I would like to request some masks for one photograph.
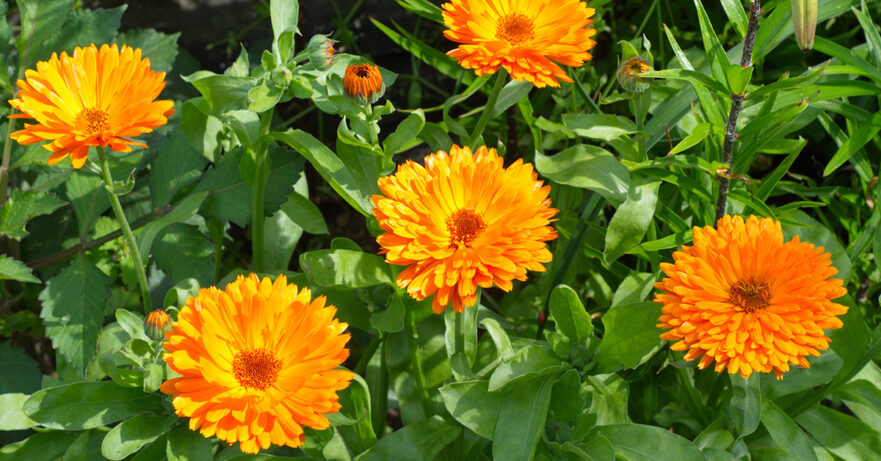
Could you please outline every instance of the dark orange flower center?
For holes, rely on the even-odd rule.
[[[749,313],[753,313],[758,310],[766,308],[770,303],[770,288],[768,282],[758,282],[751,278],[747,280],[740,280],[733,284],[729,290],[729,297],[728,302],[740,308]]]
[[[451,247],[462,245],[469,247],[472,241],[486,228],[486,224],[478,214],[471,210],[465,209],[460,209],[451,215],[446,221],[447,227],[451,235]]]
[[[97,109],[84,109],[77,117],[75,120],[75,127],[77,130],[92,134],[105,130],[109,127],[109,116],[105,111]]]
[[[281,367],[282,362],[278,359],[270,352],[265,349],[258,349],[256,350],[239,352],[235,357],[233,363],[233,372],[238,382],[245,387],[263,390],[272,385],[276,380]]]
[[[496,38],[504,40],[513,45],[517,45],[534,37],[534,23],[529,17],[523,14],[511,13],[499,19],[497,25]]]
[[[360,66],[356,71],[356,75],[360,78],[366,79],[369,78],[371,74],[370,69],[365,66]]]

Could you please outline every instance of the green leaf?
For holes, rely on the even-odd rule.
[[[837,457],[846,460],[874,459],[881,450],[881,436],[877,429],[853,417],[821,405],[816,405],[796,417],[796,421],[815,439],[824,447]]]
[[[654,301],[612,306],[602,318],[605,329],[605,334],[597,352],[598,362],[594,370],[595,373],[611,373],[622,369],[633,368],[647,360],[660,346],[662,342],[659,335],[663,332],[655,326],[661,314],[661,306]]]
[[[741,438],[751,434],[757,429],[763,414],[762,409],[762,393],[758,376],[752,376],[752,379],[745,379],[738,374],[731,374],[730,377],[732,389],[732,396],[728,406],[728,415]]]
[[[212,110],[205,99],[201,97],[185,100],[181,106],[181,119],[180,124],[181,130],[185,135],[193,148],[209,161],[216,162],[221,150],[221,145],[218,140],[223,130],[223,125],[220,119],[212,114]]]
[[[38,59],[45,60],[53,52],[60,52],[65,50],[71,53],[76,46],[84,47],[94,44],[99,48],[102,44],[111,42],[116,35],[120,25],[122,15],[128,7],[124,5],[111,9],[79,9],[71,11],[61,28],[53,29],[52,35],[44,42],[42,51],[37,55]]]
[[[115,317],[119,325],[125,332],[128,336],[129,339],[139,339],[147,341],[151,339],[145,334],[144,319],[142,316],[131,312],[125,309],[120,308],[115,311]]]
[[[482,437],[492,440],[494,435],[499,413],[505,401],[509,398],[506,392],[488,392],[488,381],[471,381],[455,382],[442,386],[439,390],[445,406],[452,416],[461,424]]]
[[[868,7],[865,0],[861,0],[862,10],[858,10],[852,5],[851,9],[856,16],[865,35],[867,44],[876,65],[881,66],[881,36],[877,25],[873,23],[871,15],[869,14]]]
[[[626,200],[619,206],[609,223],[605,236],[605,243],[603,255],[605,261],[608,265],[615,261],[627,251],[637,246],[641,241],[651,223],[657,203],[660,181],[645,180],[633,184],[627,192]]]
[[[612,299],[612,305],[628,304],[641,302],[645,300],[654,287],[655,277],[653,273],[634,272],[627,275],[617,288]]]
[[[488,391],[495,392],[506,386],[515,382],[557,372],[566,369],[567,365],[551,354],[545,352],[541,346],[536,345],[524,347],[511,357],[503,361],[493,372],[489,380]]]
[[[593,334],[593,327],[590,317],[586,311],[578,295],[573,289],[566,285],[558,285],[552,291],[549,304],[551,314],[556,324],[556,328],[570,339],[573,344],[584,344],[587,339]]]
[[[728,88],[718,80],[709,75],[700,72],[684,69],[666,69],[662,70],[650,71],[639,74],[644,78],[655,78],[681,80],[687,81],[696,87],[695,89],[701,88],[711,90],[721,95],[728,94]]]
[[[425,117],[422,109],[417,109],[399,124],[393,133],[388,136],[383,142],[383,149],[386,155],[392,155],[401,152],[406,144],[415,138],[418,137],[425,123]]]
[[[212,445],[212,441],[204,437],[198,432],[189,430],[186,423],[178,425],[169,435],[166,450],[166,455],[169,461],[198,461],[211,459],[212,455],[211,451]]]
[[[165,455],[167,443],[167,435],[162,435],[154,441],[148,444],[140,450],[132,457],[130,461],[152,461],[166,459]]]
[[[299,2],[287,0],[270,0],[270,16],[273,32],[273,47],[275,50],[278,46],[279,37],[285,32],[299,33],[298,25],[299,15]]]
[[[206,71],[200,71],[181,78],[191,83],[202,95],[217,116],[231,110],[246,110],[249,103],[248,94],[251,88],[256,84],[255,80],[249,77],[239,77],[224,75],[219,75]]]
[[[352,452],[359,453],[364,451],[376,444],[377,438],[374,432],[371,421],[371,407],[370,394],[367,383],[361,376],[355,375],[350,386],[339,392],[339,402],[342,407],[338,413],[329,415],[332,425],[336,426]],[[338,423],[333,420],[337,418],[350,420],[345,423]]]
[[[102,182],[100,178],[78,172],[69,177],[66,182],[66,195],[74,209],[79,227],[81,237],[87,236],[93,224],[102,213],[110,208],[110,200],[107,191],[101,186]]]
[[[181,280],[192,277],[200,281],[203,287],[214,284],[214,267],[213,256],[215,250],[212,243],[200,232],[196,226],[174,223],[162,230],[153,244],[152,249],[152,255],[158,267],[173,280]]]
[[[539,151],[535,151],[535,166],[539,173],[553,181],[558,183],[591,190],[600,194],[614,205],[620,204],[625,200],[627,192],[631,185],[630,175],[628,170],[610,152],[598,147],[580,144],[563,151],[553,156],[545,156]]]
[[[605,436],[613,446],[615,450],[616,457],[632,461],[656,461],[679,460],[699,461],[705,459],[700,450],[690,441],[664,428],[639,424],[618,424],[598,427],[599,434]]]
[[[21,393],[4,393],[0,395],[0,431],[24,430],[30,428],[36,424],[23,413],[22,408],[29,395]],[[6,371],[10,368],[4,368]]]
[[[166,34],[152,29],[132,29],[117,35],[113,42],[121,45],[125,44],[133,48],[140,48],[142,51],[142,57],[149,58],[151,71],[159,72],[170,72],[178,52],[178,47],[177,42],[181,33]]]
[[[497,421],[493,439],[492,453],[493,459],[511,461],[531,461],[534,457],[536,448],[544,430],[553,387],[556,377],[552,375],[542,379],[516,383],[506,393]]]
[[[667,156],[671,156],[684,151],[696,145],[705,139],[711,131],[711,123],[703,122],[695,126],[686,137],[681,140],[676,146],[667,153]]]
[[[289,218],[306,232],[313,234],[328,234],[328,229],[324,219],[319,209],[312,201],[300,194],[295,192],[289,195],[287,201],[281,206],[281,210]]]
[[[46,334],[52,341],[53,347],[81,373],[84,373],[89,362],[94,356],[104,314],[105,302],[110,293],[110,279],[85,257],[81,252],[71,265],[47,282],[46,287],[38,296],[43,305],[40,315],[46,328]]]
[[[282,133],[277,132],[270,134],[272,138],[286,144],[306,158],[319,173],[344,200],[362,214],[366,216],[373,207],[368,195],[359,189],[357,183],[344,163],[326,146],[313,136],[301,130],[290,129]]]
[[[31,436],[24,440],[4,446],[0,449],[0,461],[37,461],[61,459],[65,452],[75,440],[79,434],[74,432],[62,431],[48,431],[38,433]]]
[[[21,28],[17,43],[20,59],[24,59],[26,50],[31,62],[36,61],[36,56],[41,49],[44,41],[61,27],[70,12],[74,0],[17,0],[21,21]],[[28,63],[19,63],[24,67],[30,67]]]
[[[202,175],[207,161],[189,142],[181,130],[173,130],[155,149],[157,153],[151,162],[150,174],[148,178],[153,207],[160,209],[170,203],[178,191],[198,180]]]
[[[726,54],[714,30],[711,22],[700,0],[693,0],[697,11],[701,32],[701,36],[705,51],[708,58],[712,75],[715,80],[721,82],[726,81],[725,70],[730,63]]]
[[[400,298],[401,295],[396,295],[391,300],[386,309],[372,313],[369,319],[370,325],[377,330],[390,333],[400,332],[404,327],[404,322],[405,308]]]
[[[16,240],[20,240],[28,235],[25,227],[28,221],[37,216],[49,214],[66,203],[52,194],[33,190],[28,191],[14,190],[0,212],[0,235],[5,235]]]
[[[582,382],[578,370],[574,369],[570,369],[561,375],[555,382],[552,391],[552,397],[550,401],[549,415],[553,415],[554,421],[562,422],[575,421],[583,412],[583,408],[585,400],[581,395]]]
[[[794,221],[802,224],[806,227],[783,226],[784,239],[789,240],[798,235],[801,241],[807,242],[822,247],[831,254],[833,265],[839,272],[833,277],[842,279],[846,285],[850,278],[852,264],[843,246],[838,237],[821,223],[815,220],[800,210],[795,210],[777,218]]]
[[[500,114],[512,106],[516,104],[522,99],[527,96],[533,87],[531,82],[524,80],[521,81],[511,80],[503,87],[493,108],[493,114]]]
[[[462,429],[446,421],[439,416],[435,415],[426,420],[408,425],[379,440],[377,444],[354,459],[358,461],[384,461],[392,459],[399,461],[430,461],[445,447],[459,436]]]
[[[800,137],[796,148],[792,150],[776,168],[762,181],[761,185],[755,195],[758,200],[765,201],[770,197],[775,187],[787,172],[804,147],[808,142]]]
[[[432,69],[436,70],[450,78],[462,81],[466,85],[471,83],[475,78],[472,72],[464,70],[455,59],[441,51],[437,50],[395,24],[400,33],[396,32],[373,18],[370,19],[372,23],[394,42],[415,57],[421,60]]]
[[[151,221],[138,231],[137,242],[138,249],[143,260],[147,260],[153,245],[155,239],[163,229],[170,225],[184,221],[193,216],[199,209],[201,205],[208,195],[208,192],[198,192],[188,196],[179,203],[168,213],[160,218]]]
[[[442,12],[441,8],[427,0],[396,0],[400,5],[412,13],[417,14],[440,24],[443,24]]]
[[[826,166],[823,172],[823,176],[828,176],[842,165],[864,146],[876,136],[881,129],[881,112],[877,112],[867,121],[862,123],[846,140],[839,148],[829,161]]]
[[[761,404],[761,419],[762,423],[769,433],[772,439],[794,459],[809,461],[817,459],[810,441],[804,432],[791,418],[769,399],[762,399]]]
[[[169,431],[178,421],[177,416],[161,415],[138,415],[124,421],[109,431],[103,439],[101,451],[104,457],[111,460],[121,460],[141,449]]]
[[[721,0],[721,3],[727,17],[734,27],[741,39],[745,37],[748,24],[748,19],[742,3],[738,0]]]
[[[632,134],[637,132],[635,125],[632,121],[624,117],[620,116],[600,114],[563,114],[563,122],[566,128],[581,136],[605,141],[609,141]]]
[[[0,255],[0,280],[15,280],[30,283],[41,283],[39,279],[32,274],[32,269],[20,261],[16,260],[5,255]]]
[[[300,255],[300,265],[302,270],[310,276],[318,286],[329,287],[363,288],[380,284],[395,286],[394,279],[389,271],[389,267],[382,257],[375,255],[358,251],[337,249],[306,252]]]
[[[272,215],[264,218],[264,263],[266,271],[275,273],[287,270],[295,248],[303,233],[303,228],[291,220],[290,216],[281,210]],[[291,196],[300,196],[295,191]]]
[[[39,424],[51,429],[77,430],[88,429],[105,425],[136,415],[149,412],[163,412],[162,402],[164,398],[157,394],[146,394],[139,388],[130,388],[122,387],[111,381],[101,381],[99,382],[81,382],[48,388],[34,393],[25,403],[23,409],[25,414]]]

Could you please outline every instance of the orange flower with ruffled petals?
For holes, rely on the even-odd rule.
[[[215,436],[231,444],[239,442],[242,452],[255,453],[273,444],[297,447],[304,443],[303,425],[320,431],[330,426],[325,415],[341,409],[336,392],[347,387],[354,373],[336,368],[350,355],[345,346],[349,338],[344,332],[348,326],[335,318],[336,308],[326,304],[323,296],[312,300],[309,289],[300,290],[281,275],[274,281],[251,274],[247,277],[241,276],[221,290],[214,287],[200,290],[197,296],[188,298],[171,330],[166,332],[165,360],[173,371],[181,375],[162,384],[161,391],[174,396],[173,405],[177,415],[190,418],[189,427],[207,437]]]
[[[440,151],[425,158],[425,166],[409,161],[399,166],[394,175],[378,179],[379,186],[384,195],[372,195],[373,213],[385,233],[377,238],[388,263],[407,266],[397,278],[397,283],[416,299],[421,300],[433,295],[432,310],[441,314],[451,302],[456,313],[476,303],[476,287],[490,288],[495,284],[506,291],[512,290],[512,279],[525,281],[527,270],[545,271],[543,264],[553,259],[545,243],[558,235],[549,225],[557,210],[550,207],[550,186],[543,186],[530,164],[518,160],[506,168],[495,150],[480,146],[473,155],[469,148],[453,145],[449,153]]]
[[[578,68],[593,57],[588,51],[594,47],[596,42],[590,38],[596,35],[596,30],[588,28],[596,11],[584,2],[573,0],[453,0],[442,5],[444,23],[450,28],[443,33],[449,39],[460,44],[457,48],[449,52],[465,68],[474,69],[478,76],[495,73],[500,66],[506,69],[515,81],[526,80],[538,87],[560,87],[558,80],[573,82],[558,64]]]
[[[378,68],[368,63],[358,65],[351,65],[347,66],[344,75],[343,85],[347,95],[362,104],[373,103],[379,93],[383,90],[384,86],[381,74]]]
[[[846,313],[847,307],[831,301],[846,294],[842,280],[831,278],[838,272],[831,264],[830,254],[811,244],[794,239],[784,243],[780,223],[770,218],[751,217],[746,220],[725,215],[718,223],[717,227],[693,228],[693,246],[684,246],[673,255],[675,264],[662,263],[660,267],[668,277],[654,285],[665,292],[656,295],[655,302],[664,305],[658,327],[669,330],[661,335],[662,339],[676,341],[670,349],[687,351],[685,360],[700,359],[698,366],[701,370],[714,361],[716,372],[738,373],[746,379],[753,372],[774,373],[779,380],[792,364],[809,367],[806,356],[820,356],[819,350],[827,350],[829,341],[823,330],[840,328],[843,324],[837,316]]]
[[[172,100],[155,100],[165,86],[164,72],[151,72],[149,59],[141,59],[141,50],[128,47],[103,44],[99,50],[94,44],[84,48],[77,47],[71,57],[65,51],[59,56],[54,52],[48,61],[37,62],[36,70],[26,70],[24,80],[17,80],[18,94],[8,103],[22,113],[10,115],[11,118],[36,119],[36,124],[25,124],[25,128],[12,133],[10,137],[25,146],[43,141],[52,141],[42,146],[53,153],[48,160],[50,166],[70,156],[73,167],[80,168],[85,163],[90,146],[108,147],[119,152],[130,152],[133,146],[148,147],[143,143],[128,139],[148,132],[167,123],[167,118],[174,113]]]

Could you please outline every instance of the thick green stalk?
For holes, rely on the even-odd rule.
[[[460,353],[465,353],[464,338],[464,312],[460,313],[454,313],[456,319],[455,324],[455,329],[454,333],[455,339],[455,352]],[[475,304],[474,309],[478,308]]]
[[[478,148],[477,143],[485,128],[493,114],[493,110],[506,79],[507,73],[503,68],[500,68],[497,74],[496,80],[489,96],[485,107],[471,135],[468,143],[472,150]]]
[[[152,305],[146,278],[145,267],[142,261],[133,233],[127,220],[118,197],[112,190],[114,184],[112,177],[103,147],[98,146],[96,149],[98,154],[102,172],[102,177],[105,183],[106,189],[110,199],[112,208],[121,228],[126,244],[131,255],[137,276],[145,313],[149,313],[152,309]]]
[[[422,363],[418,353],[418,348],[419,340],[416,325],[415,317],[411,309],[406,309],[406,321],[405,323],[409,353],[412,367],[415,374],[417,387],[420,397],[424,405],[429,400],[429,396],[425,382]]]
[[[252,151],[255,157],[254,180],[252,195],[252,218],[251,227],[252,249],[252,268],[254,272],[259,273],[265,272],[264,252],[264,217],[263,208],[264,194],[266,183],[263,173],[264,168],[263,164],[266,160],[267,151],[259,148],[256,152]]]
[[[15,119],[8,119],[7,131],[2,155],[2,163],[0,163],[0,206],[3,206],[6,202],[7,198],[8,176],[11,153],[11,145],[13,141],[10,137],[10,135],[14,129]]]

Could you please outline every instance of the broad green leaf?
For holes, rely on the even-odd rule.
[[[503,87],[493,108],[493,114],[500,114],[512,106],[516,104],[522,99],[527,96],[533,87],[531,82],[524,80],[521,81],[511,80]]]
[[[608,265],[615,261],[627,251],[638,245],[641,241],[652,221],[657,203],[660,181],[645,180],[633,184],[627,192],[626,199],[618,208],[609,223],[605,236],[605,244],[603,254],[604,259]]]
[[[514,384],[510,390],[505,392],[505,397],[499,413],[494,433],[492,451],[493,459],[511,461],[531,461],[534,457],[536,448],[545,428],[546,419],[555,380],[555,376],[548,376],[535,380],[525,381]]]
[[[207,161],[189,142],[181,130],[174,130],[155,147],[157,154],[151,162],[150,174],[148,178],[153,206],[160,209],[172,202],[176,193],[199,179],[202,175]]]
[[[168,434],[164,434],[141,449],[132,457],[130,461],[152,461],[166,459],[165,457]]]
[[[509,359],[504,360],[493,372],[489,380],[488,391],[493,392],[497,391],[510,384],[529,378],[533,378],[543,375],[550,374],[566,369],[567,365],[551,354],[545,352],[541,346],[536,345],[522,348]]]
[[[285,32],[291,32],[298,33],[299,7],[299,1],[281,0],[270,0],[270,16],[273,33],[273,47],[277,48],[279,37]]]
[[[564,114],[562,119],[565,127],[580,136],[598,140],[609,141],[632,134],[637,132],[635,125],[632,121],[624,117],[620,116],[600,114]]]
[[[47,431],[34,434],[24,440],[4,446],[0,449],[0,461],[36,461],[60,459],[68,448],[74,441],[77,437],[79,433],[67,431]]]
[[[124,421],[109,431],[103,439],[101,452],[103,456],[111,460],[121,460],[138,451],[146,445],[151,443],[171,429],[178,420],[177,416],[161,415],[138,415]]]
[[[799,236],[801,241],[811,243],[817,246],[823,246],[825,250],[831,253],[833,265],[839,272],[832,277],[842,279],[846,285],[850,278],[852,264],[843,246],[836,235],[822,224],[801,211],[797,210],[779,216],[779,218],[795,221],[804,225],[806,227],[783,226],[783,233],[786,240],[792,239],[795,235]]]
[[[830,343],[830,349],[842,360],[841,369],[836,377],[840,379],[858,372],[861,367],[863,357],[870,346],[872,335],[868,327],[864,316],[851,295],[846,295],[834,301],[847,307],[849,311],[839,317],[844,324],[841,328],[829,331]]]
[[[439,389],[441,396],[448,411],[458,422],[482,437],[492,440],[494,435],[500,409],[508,398],[505,392],[488,392],[488,381],[467,381],[450,383]]]
[[[595,373],[610,373],[623,369],[636,367],[650,357],[659,347],[662,342],[659,335],[663,332],[655,326],[661,314],[661,306],[653,302],[643,302],[631,304],[612,306],[602,318],[605,329],[605,334],[597,352],[598,362],[594,370]]]
[[[245,110],[249,104],[248,93],[257,81],[249,77],[237,77],[225,75],[219,75],[206,71],[200,71],[181,78],[185,81],[191,83],[202,95],[217,116],[232,110]]]
[[[761,404],[761,419],[762,423],[767,430],[774,441],[794,459],[809,461],[817,459],[810,441],[804,432],[791,418],[769,399],[762,399]]]
[[[31,283],[41,283],[39,279],[32,274],[32,269],[20,261],[16,260],[5,255],[0,255],[0,280],[14,280]]]
[[[288,200],[281,206],[281,210],[289,218],[306,232],[313,234],[328,234],[328,229],[321,212],[315,204],[307,198],[298,193],[293,193],[288,196]]]
[[[198,192],[188,196],[179,203],[167,214],[157,219],[152,220],[146,225],[140,229],[137,235],[137,246],[143,260],[147,260],[154,241],[161,231],[170,225],[184,221],[196,214],[204,200],[208,197],[208,192]]]
[[[705,122],[704,123],[700,123],[691,130],[689,134],[678,143],[667,154],[668,157],[684,151],[696,145],[705,139],[711,131],[711,125]]]
[[[46,334],[52,341],[54,348],[80,372],[84,373],[89,362],[94,356],[104,314],[105,302],[110,293],[110,279],[81,253],[67,268],[47,282],[46,286],[39,296],[42,306],[40,315],[46,328]]]
[[[16,240],[20,240],[28,235],[25,227],[28,221],[37,216],[49,214],[66,203],[54,195],[46,192],[14,190],[0,211],[0,235],[4,235]]]
[[[53,29],[52,35],[47,38],[40,53],[35,56],[42,61],[48,58],[52,52],[66,51],[71,54],[75,46],[84,47],[94,44],[99,48],[102,44],[111,42],[116,35],[120,25],[122,15],[128,7],[124,5],[113,9],[78,9],[71,11],[61,28]]]
[[[614,205],[619,205],[625,200],[627,192],[631,187],[631,181],[629,172],[610,152],[598,147],[580,144],[552,156],[546,156],[539,151],[535,151],[535,166],[539,173],[553,181],[558,183],[591,190],[600,194]]]
[[[617,288],[612,299],[612,305],[617,305],[641,302],[645,300],[654,287],[655,277],[652,273],[633,272],[627,275]]]
[[[862,421],[874,427],[881,427],[881,389],[867,379],[854,379],[843,386],[835,390],[834,394],[845,402],[849,410]]]
[[[395,286],[394,280],[389,271],[389,267],[381,256],[352,250],[331,249],[307,252],[300,255],[300,266],[305,273],[310,274],[317,285],[325,287],[337,287],[360,288],[383,284]]]
[[[556,324],[557,329],[569,338],[573,344],[579,344],[583,345],[593,332],[593,327],[590,317],[586,311],[578,295],[573,289],[566,285],[559,285],[553,289],[550,299],[550,312]]]
[[[21,27],[17,42],[20,60],[24,60],[26,52],[30,62],[19,62],[22,67],[30,67],[30,63],[36,61],[36,55],[40,54],[43,42],[52,34],[60,29],[69,13],[74,0],[17,0],[21,21]]]
[[[455,59],[436,49],[396,25],[400,33],[396,32],[373,18],[371,18],[371,22],[393,41],[412,55],[421,60],[432,69],[436,70],[450,78],[462,81],[466,85],[471,83],[474,79],[473,73],[462,68]]]
[[[29,395],[21,393],[4,393],[0,395],[0,430],[4,431],[23,430],[31,428],[35,423],[31,420],[23,413],[22,408]],[[3,369],[9,370],[8,367]]]
[[[549,415],[553,415],[555,421],[562,422],[575,421],[583,411],[585,400],[581,395],[582,382],[578,370],[571,369],[563,373],[555,382],[552,389],[552,397],[550,401]]]
[[[457,438],[462,430],[458,427],[444,420],[436,415],[430,418],[420,422],[409,424],[378,441],[373,447],[356,457],[355,461],[382,461],[393,459],[400,461],[430,461],[447,445]]]
[[[287,213],[280,210],[274,214],[264,218],[264,259],[265,271],[274,273],[287,270],[293,255],[294,250],[302,235],[303,231],[302,227],[293,221]],[[301,196],[294,191],[291,196]]]
[[[211,459],[212,440],[206,438],[196,431],[190,431],[185,422],[177,426],[168,436],[168,441],[166,447],[166,455],[169,461],[198,461]]]
[[[692,240],[692,230],[691,229],[680,232],[652,241],[640,243],[638,246],[627,251],[626,254],[633,254],[643,252],[655,251],[677,247],[679,247],[684,244],[689,244]]]
[[[169,34],[162,33],[152,29],[131,29],[117,35],[113,42],[121,45],[125,44],[133,48],[139,48],[142,52],[142,57],[149,58],[151,70],[157,72],[170,72],[178,52],[178,47],[177,42],[181,34],[180,32]]]
[[[876,136],[881,129],[881,112],[876,112],[871,119],[861,124],[835,153],[827,164],[823,172],[823,176],[827,176],[836,170]]]
[[[158,267],[173,280],[182,280],[188,278],[195,278],[204,286],[214,285],[214,265],[213,256],[215,250],[212,243],[195,226],[178,223],[174,223],[163,229],[157,236],[152,246],[152,255]]]
[[[392,155],[402,151],[404,146],[410,141],[419,135],[425,123],[425,117],[422,109],[417,109],[412,113],[398,125],[394,132],[389,135],[383,142],[383,149],[386,155]]]
[[[796,422],[824,447],[837,457],[846,460],[853,460],[874,459],[881,450],[881,433],[875,428],[851,416],[821,405],[816,405],[795,418]]]
[[[349,386],[345,389],[339,392],[339,402],[342,407],[338,413],[329,416],[333,425],[337,427],[350,449],[356,453],[361,453],[377,443],[377,438],[374,432],[371,421],[371,407],[370,394],[367,383],[361,376],[355,375]],[[334,420],[335,416],[350,419],[349,424],[337,424]]]
[[[221,149],[218,137],[222,134],[223,125],[220,119],[212,114],[212,110],[205,99],[201,97],[196,97],[183,102],[181,106],[181,119],[180,124],[181,130],[185,135],[193,148],[209,161],[216,162]]]
[[[385,332],[393,333],[401,331],[404,327],[405,308],[400,298],[401,295],[396,295],[390,301],[386,309],[372,313],[369,319],[370,325],[377,330]]]
[[[119,325],[125,332],[128,336],[129,339],[139,339],[148,341],[149,337],[145,334],[144,319],[141,315],[136,314],[126,309],[120,308],[115,311],[115,316]]]
[[[103,212],[110,208],[110,201],[107,191],[103,188],[101,179],[96,176],[87,175],[80,171],[70,176],[66,182],[66,195],[74,209],[77,219],[81,236],[87,236],[93,224]]]
[[[700,450],[690,441],[664,428],[639,424],[619,424],[598,427],[599,433],[606,437],[613,445],[617,457],[631,461],[651,461],[682,460],[697,461],[705,459]]]
[[[313,136],[301,130],[290,129],[282,133],[278,132],[270,134],[272,138],[286,144],[305,157],[338,194],[363,215],[367,215],[373,207],[367,195],[361,191],[344,163],[326,146]]]
[[[751,376],[751,379],[745,379],[738,374],[731,374],[730,376],[732,391],[732,396],[728,406],[728,415],[732,422],[740,437],[745,437],[753,433],[758,427],[762,414],[762,396],[759,375]]]
[[[75,430],[88,429],[105,425],[136,415],[149,412],[163,412],[162,403],[163,397],[158,394],[147,394],[138,388],[128,388],[122,387],[111,381],[102,381],[98,382],[81,382],[44,389],[33,394],[25,403],[23,409],[25,414],[34,421],[48,428],[54,429]]]

